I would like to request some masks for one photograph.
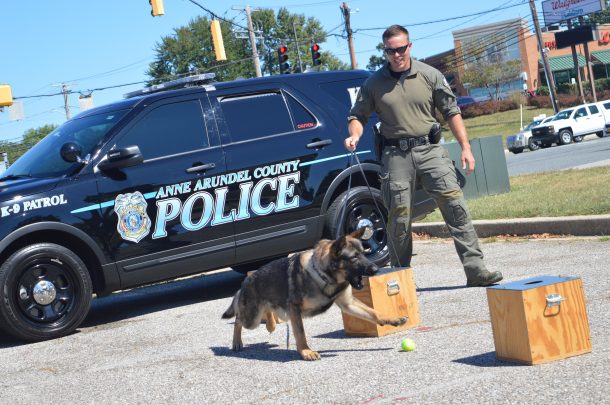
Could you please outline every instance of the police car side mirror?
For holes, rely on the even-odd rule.
[[[73,163],[77,162],[82,152],[80,145],[70,142],[63,145],[60,150],[60,155],[66,162]]]
[[[118,149],[114,149],[108,152],[103,160],[98,165],[99,170],[107,170],[118,169],[137,165],[143,162],[143,156],[140,151],[138,146],[134,146],[136,145]]]

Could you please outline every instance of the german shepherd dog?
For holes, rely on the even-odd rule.
[[[365,257],[360,239],[366,228],[362,228],[350,234],[333,241],[325,239],[319,241],[312,249],[270,262],[244,279],[230,306],[222,316],[223,320],[235,317],[232,349],[236,351],[243,349],[242,328],[253,329],[257,327],[265,315],[268,329],[272,333],[276,327],[274,313],[284,320],[290,319],[298,352],[303,360],[320,360],[319,353],[310,349],[307,343],[302,319],[323,313],[335,303],[346,313],[375,324],[399,326],[407,321],[406,317],[393,318],[385,317],[352,296],[352,288],[362,289],[362,276],[372,276],[378,271],[377,266]]]

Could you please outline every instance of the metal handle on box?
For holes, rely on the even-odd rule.
[[[398,294],[400,290],[400,286],[397,280],[391,280],[387,282],[387,295],[389,296]]]
[[[564,299],[560,294],[554,293],[553,294],[549,294],[546,296],[546,300],[547,306],[551,307],[552,306],[557,306],[561,305],[562,301],[565,301],[565,297]]]

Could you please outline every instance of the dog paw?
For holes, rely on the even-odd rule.
[[[232,350],[235,351],[241,351],[243,348],[243,343],[240,341],[236,342],[234,341],[232,346]]]
[[[399,326],[403,325],[407,322],[408,318],[409,317],[403,317],[396,319],[391,322],[391,325],[394,326]]]
[[[320,355],[318,352],[307,349],[299,352],[303,360],[310,361],[320,360]]]

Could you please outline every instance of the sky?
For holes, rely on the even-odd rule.
[[[60,93],[62,83],[75,93],[69,95],[68,105],[72,116],[80,113],[78,94],[92,94],[94,106],[98,106],[122,99],[125,93],[144,87],[147,67],[154,59],[154,47],[165,36],[172,35],[175,28],[185,26],[197,16],[211,16],[189,0],[164,0],[165,16],[152,17],[148,0],[16,0],[3,2],[0,12],[0,25],[3,34],[0,43],[0,84],[10,84],[14,98]],[[428,0],[415,2],[411,0],[348,0],[351,24],[358,68],[365,69],[371,55],[378,54],[375,48],[385,27],[398,23],[409,29],[413,56],[422,59],[453,48],[453,31],[518,17],[532,18],[527,0],[492,0],[482,1]],[[22,99],[25,119],[11,122],[7,107],[0,114],[0,141],[19,142],[26,130],[50,124],[59,125],[66,121],[63,95]],[[286,7],[290,12],[317,18],[328,34],[345,34],[340,6],[343,1],[305,0],[251,0],[250,8],[271,8],[277,13],[280,7]],[[195,0],[202,6],[227,19],[233,19],[241,25],[246,25],[243,7],[248,3],[214,0]],[[346,63],[350,63],[347,39],[332,35],[321,46],[322,50],[329,50]],[[538,0],[536,4],[540,15],[541,6]],[[94,90],[113,86],[118,87],[102,90]]]

